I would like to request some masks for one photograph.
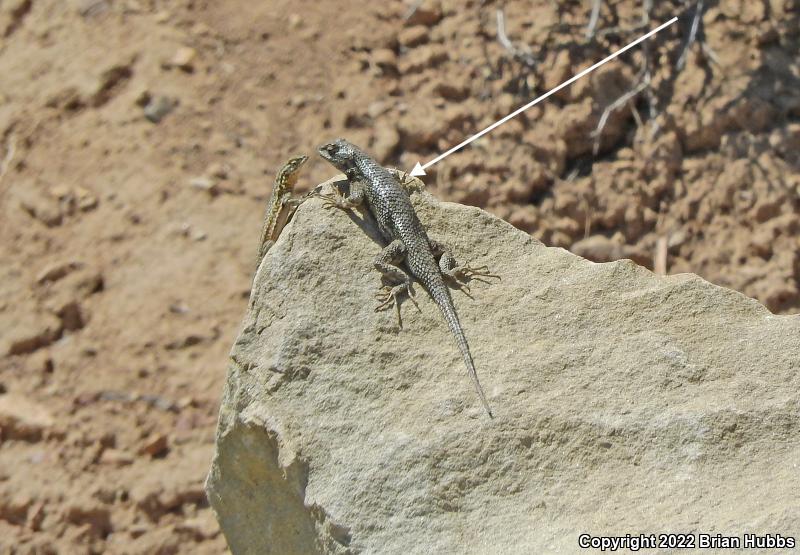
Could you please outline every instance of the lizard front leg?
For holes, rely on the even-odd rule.
[[[429,243],[434,256],[439,259],[439,268],[443,275],[451,280],[463,291],[468,294],[470,290],[468,282],[474,279],[486,283],[491,283],[486,278],[494,278],[501,279],[500,276],[491,273],[487,266],[471,267],[469,264],[459,265],[448,249],[442,244],[434,240],[429,238]]]
[[[334,187],[334,192],[325,194],[313,192],[310,196],[321,198],[325,201],[323,207],[327,209],[333,208],[337,208],[345,210],[350,210],[359,206],[364,202],[366,191],[366,183],[361,179],[348,175],[349,187],[349,191],[346,196],[342,196],[338,187]]]
[[[378,311],[388,309],[394,306],[396,310],[400,329],[402,329],[402,322],[398,297],[403,291],[419,310],[411,287],[411,278],[399,265],[405,258],[407,249],[402,240],[396,239],[383,249],[375,259],[373,267],[382,273],[383,278],[397,285],[386,285],[375,295],[380,304],[374,309]]]

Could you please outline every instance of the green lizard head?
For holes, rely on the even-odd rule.
[[[289,159],[280,170],[277,181],[278,183],[293,186],[297,180],[299,171],[300,169],[308,159],[308,156],[304,155],[296,156]]]

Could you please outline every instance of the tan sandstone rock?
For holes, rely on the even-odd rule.
[[[629,261],[595,264],[558,248],[549,248],[480,209],[438,202],[423,192],[412,199],[429,234],[450,246],[458,260],[487,265],[503,279],[490,285],[472,282],[472,298],[453,290],[453,296],[495,419],[485,415],[439,311],[420,286],[416,287],[420,313],[408,301],[402,306],[404,329],[398,329],[394,312],[375,312],[373,295],[381,282],[371,263],[381,244],[372,220],[322,208],[319,200],[306,202],[265,258],[255,280],[253,304],[233,349],[221,409],[215,454],[206,489],[233,553],[506,553],[577,552],[579,534],[616,535],[678,531],[788,533],[800,529],[798,464],[800,453],[800,316],[774,316],[758,302],[689,274],[659,277]]]

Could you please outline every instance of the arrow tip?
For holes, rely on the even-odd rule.
[[[426,175],[426,173],[423,168],[419,162],[417,162],[410,174],[413,177]]]

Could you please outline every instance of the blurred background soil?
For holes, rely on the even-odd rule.
[[[264,207],[276,169],[293,153],[313,154],[299,185],[303,191],[336,173],[314,153],[316,146],[340,135],[360,145],[386,164],[408,169],[442,152],[676,14],[680,23],[429,169],[429,190],[440,198],[483,207],[547,243],[601,262],[625,257],[663,273],[692,272],[758,299],[777,314],[800,310],[800,3],[795,0],[707,0],[693,27],[696,2],[660,1],[647,13],[639,2],[604,0],[591,27],[592,2],[518,1],[331,2],[159,0],[2,0],[0,9],[0,553],[222,553],[227,550],[203,493],[227,356],[247,303]],[[602,123],[604,110],[629,91],[638,93],[616,104]]]

